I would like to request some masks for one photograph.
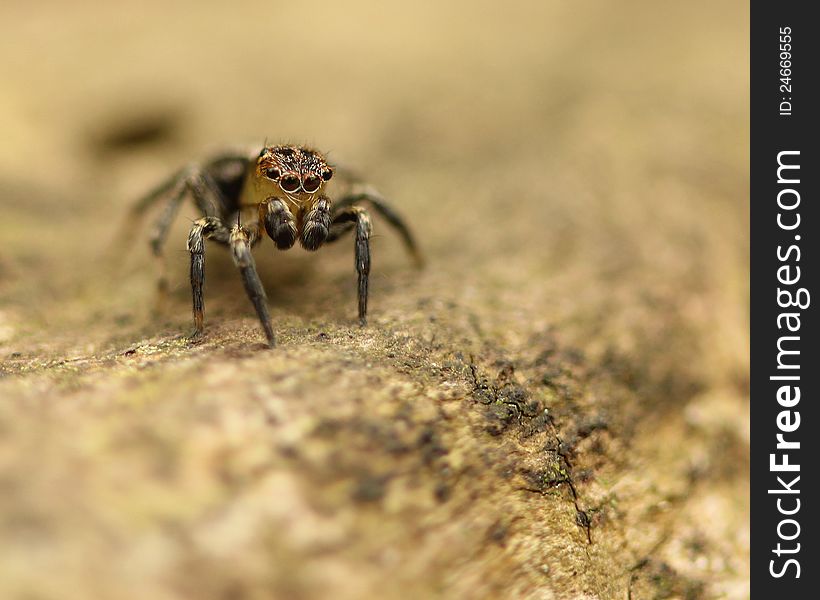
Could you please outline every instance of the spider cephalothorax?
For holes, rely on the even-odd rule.
[[[205,239],[230,247],[234,261],[240,271],[246,291],[253,304],[265,332],[269,345],[274,346],[274,336],[268,313],[265,293],[257,274],[251,250],[266,234],[280,250],[290,249],[298,239],[303,248],[313,251],[355,229],[355,254],[358,277],[358,311],[361,324],[366,322],[370,260],[371,223],[368,213],[360,204],[367,203],[398,230],[417,263],[421,262],[413,237],[401,218],[376,191],[348,175],[349,192],[334,202],[326,191],[335,171],[320,152],[302,146],[286,145],[266,146],[252,154],[225,154],[200,165],[193,164],[182,170],[143,199],[133,211],[140,215],[162,197],[169,199],[157,222],[152,239],[152,251],[160,257],[168,230],[186,193],[190,193],[202,216],[194,222],[188,237],[187,247],[191,257],[191,278],[195,335],[201,335],[204,324],[204,305],[203,298]],[[159,286],[161,292],[168,287],[162,275]]]
[[[264,147],[257,160],[256,169],[256,176],[263,182],[267,180],[276,183],[286,195],[296,197],[313,194],[320,192],[325,183],[332,178],[333,171],[321,153],[314,150],[302,147],[286,146]]]

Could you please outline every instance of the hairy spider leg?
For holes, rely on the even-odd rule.
[[[234,264],[239,268],[245,290],[252,303],[263,328],[269,347],[273,348],[275,344],[275,339],[267,306],[267,297],[263,286],[259,278],[251,251],[252,246],[258,236],[258,231],[250,231],[237,224],[231,230],[229,243],[230,243]]]
[[[194,329],[192,337],[197,337],[201,335],[204,327],[204,308],[203,289],[205,277],[204,265],[205,259],[205,239],[213,240],[224,245],[228,245],[230,240],[230,231],[218,217],[204,217],[195,221],[189,233],[187,241],[187,248],[190,254],[190,280],[192,292]]]
[[[366,202],[399,233],[407,250],[410,254],[418,268],[423,267],[424,261],[417,244],[409,228],[403,219],[378,192],[372,189],[366,189],[361,191],[357,191],[344,196],[337,201],[334,207],[337,211],[341,211],[362,201]]]
[[[159,274],[157,284],[157,298],[156,307],[158,311],[163,307],[167,298],[168,289],[167,263],[163,250],[170,229],[187,192],[191,195],[199,211],[205,216],[217,216],[224,213],[227,207],[227,203],[216,181],[207,168],[194,164],[186,167],[161,184],[141,200],[132,211],[132,216],[139,217],[158,201],[167,198],[166,205],[155,222],[150,239],[151,250],[159,265]],[[236,163],[242,169],[246,163],[246,159],[234,156],[223,156],[210,162],[209,166],[230,162]]]
[[[205,240],[209,239],[230,247],[234,263],[240,272],[245,290],[255,309],[264,330],[269,347],[275,347],[275,340],[268,311],[266,294],[257,273],[251,249],[258,236],[256,231],[249,231],[238,224],[229,229],[219,217],[203,217],[194,222],[189,234],[187,246],[191,256],[190,279],[192,291],[192,303],[194,326],[193,338],[200,336],[204,328],[204,305],[203,290],[205,275]]]
[[[334,215],[327,241],[332,242],[337,240],[345,233],[355,227],[355,264],[358,277],[358,312],[360,324],[364,326],[367,321],[366,317],[367,311],[370,264],[370,237],[372,229],[371,223],[368,213],[363,207],[350,206]]]

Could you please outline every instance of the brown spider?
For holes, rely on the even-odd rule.
[[[266,294],[256,271],[251,249],[267,234],[281,251],[291,248],[298,239],[304,249],[313,251],[355,229],[355,262],[358,275],[358,312],[361,325],[365,325],[367,311],[371,224],[368,212],[358,204],[365,201],[398,231],[417,264],[421,266],[421,258],[412,235],[402,219],[374,189],[347,175],[348,191],[335,202],[325,191],[336,171],[318,151],[295,145],[266,146],[252,154],[229,153],[218,156],[201,165],[193,164],[181,170],[142,199],[134,208],[134,215],[140,215],[162,198],[168,201],[157,221],[151,239],[152,252],[160,258],[169,229],[186,193],[189,192],[202,216],[194,222],[188,236],[187,247],[191,257],[190,274],[193,302],[194,337],[202,335],[204,320],[203,296],[205,239],[230,247],[234,262],[240,271],[245,289],[257,313],[269,345],[274,347],[275,339],[266,302]],[[159,281],[160,294],[168,291],[164,266]]]

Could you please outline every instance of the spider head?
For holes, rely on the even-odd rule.
[[[322,154],[316,151],[304,147],[288,145],[264,147],[257,161],[256,170],[257,181],[274,185],[289,198],[303,201],[313,197],[320,192],[333,175],[333,171]]]

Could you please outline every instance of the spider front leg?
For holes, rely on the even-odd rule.
[[[263,328],[270,348],[276,344],[267,307],[267,301],[265,292],[257,273],[251,251],[251,247],[259,235],[255,232],[249,232],[237,224],[229,230],[218,217],[206,217],[196,220],[189,234],[187,246],[191,256],[190,276],[192,291],[193,315],[195,329],[192,337],[201,337],[204,327],[204,305],[203,290],[205,274],[204,272],[205,240],[209,239],[230,246],[234,263],[239,268],[245,290],[255,309]]]
[[[362,326],[366,325],[366,320],[370,266],[370,246],[369,242],[372,228],[369,216],[365,209],[355,206],[350,206],[335,215],[332,222],[327,242],[335,241],[355,226],[355,261],[358,278],[358,309],[359,319]]]
[[[265,333],[268,344],[272,349],[275,345],[275,339],[267,307],[267,297],[255,267],[255,262],[251,253],[251,247],[256,240],[258,235],[257,231],[249,232],[239,225],[234,225],[230,233],[230,243],[233,259],[241,274],[245,290],[254,307]]]
[[[210,239],[228,245],[230,238],[230,232],[220,219],[216,217],[204,217],[195,221],[189,233],[187,247],[191,257],[190,272],[190,280],[192,291],[194,330],[192,337],[198,337],[202,334],[204,326],[204,307],[203,290],[205,275],[204,268],[205,240]]]

